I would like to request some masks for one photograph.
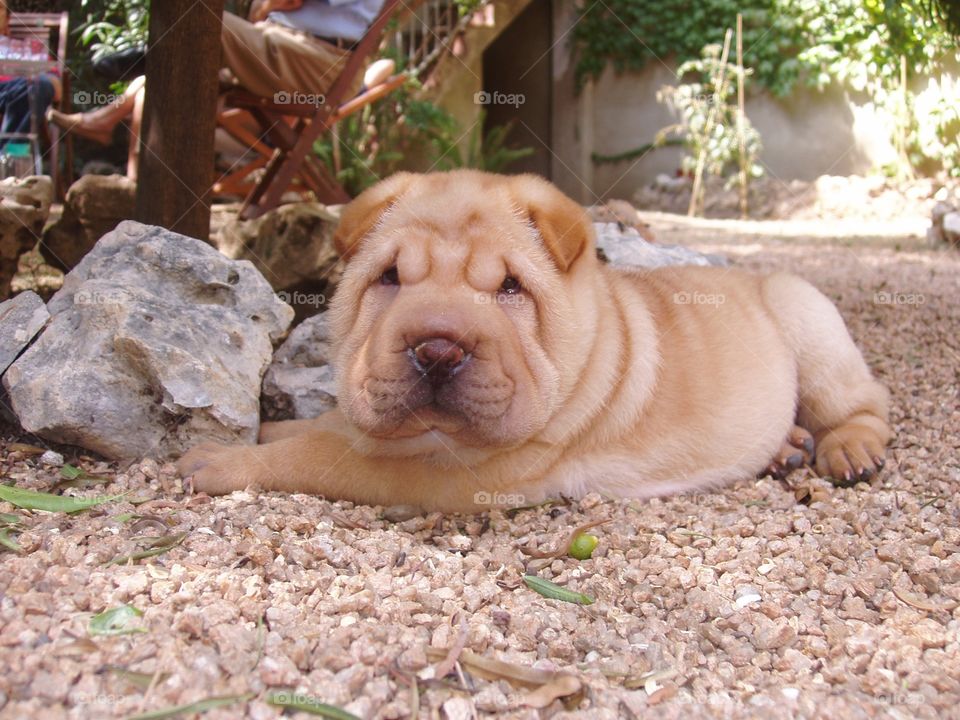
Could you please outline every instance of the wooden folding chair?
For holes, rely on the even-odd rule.
[[[324,165],[313,154],[313,143],[337,122],[390,93],[406,81],[406,75],[396,74],[352,99],[345,96],[369,57],[379,47],[386,25],[402,1],[386,0],[379,14],[350,54],[344,68],[326,94],[324,104],[281,104],[239,89],[227,91],[224,98],[224,109],[218,117],[218,126],[252,150],[257,156],[253,161],[221,177],[213,187],[217,195],[237,193],[240,189],[249,188],[240,211],[241,218],[254,218],[278,206],[283,195],[295,181],[315,194],[319,201],[332,204],[346,202],[350,198]],[[252,115],[259,128],[259,134],[254,133],[245,122]]]
[[[65,113],[71,112],[71,97],[69,75],[66,66],[66,57],[68,40],[69,16],[67,12],[60,13],[11,13],[9,26],[10,30],[10,37],[22,40],[36,40],[40,42],[56,64],[60,78],[62,90],[57,109]],[[63,198],[72,181],[73,161],[73,142],[72,135],[63,133],[57,126],[46,123],[45,118],[38,118],[38,125],[50,143],[49,163],[55,192],[59,200]],[[64,152],[63,170],[60,169],[60,151],[62,145]]]

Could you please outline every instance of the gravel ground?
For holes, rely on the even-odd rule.
[[[0,554],[0,718],[118,718],[217,696],[253,693],[253,698],[207,712],[203,718],[279,718],[281,710],[266,703],[268,688],[289,688],[368,718],[445,717],[579,718],[794,717],[869,718],[957,717],[960,700],[960,549],[958,369],[960,365],[960,256],[899,236],[834,240],[795,234],[796,226],[698,221],[651,215],[657,239],[725,253],[754,270],[790,269],[808,278],[836,300],[873,369],[892,390],[895,438],[886,470],[874,484],[836,490],[800,470],[784,482],[746,479],[722,492],[641,502],[588,497],[577,503],[472,517],[431,515],[386,521],[383,509],[283,495],[186,496],[171,467],[146,460],[126,470],[62,449],[68,462],[112,481],[72,494],[129,492],[122,500],[73,515],[22,512],[21,552]],[[599,544],[591,560],[555,559],[539,574],[597,600],[587,607],[541,597],[521,582],[530,549],[551,550],[578,525],[597,520]],[[27,488],[50,489],[61,473],[12,442],[29,442],[7,427],[0,458],[3,476]],[[91,615],[128,603],[144,613],[132,621],[146,632],[109,637],[89,636]],[[147,547],[146,536],[186,534],[180,545],[134,564],[104,564]],[[465,648],[447,679],[433,678],[451,646]],[[478,668],[487,657],[508,661],[499,680]],[[549,703],[549,689],[574,693],[537,710],[523,703]],[[547,689],[536,691],[517,682],[521,676]]]

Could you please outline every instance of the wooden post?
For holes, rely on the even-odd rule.
[[[899,156],[897,174],[897,179],[902,182],[906,180],[911,180],[915,177],[910,159],[908,145],[908,135],[911,122],[908,91],[907,74],[907,59],[905,55],[900,55],[900,88],[897,118],[897,136],[895,142]]]
[[[224,0],[164,0],[150,3],[149,50],[146,59],[146,89],[141,138],[135,218],[141,222],[162,226],[183,234],[206,240],[209,234],[210,202],[214,173],[214,137],[221,50],[220,40]]]
[[[748,183],[749,163],[746,154],[745,119],[745,76],[743,62],[742,24],[742,14],[738,13],[737,18],[736,42],[737,58],[738,101],[737,127],[739,147],[739,168],[740,202],[741,219],[748,219]]]
[[[708,137],[713,130],[717,113],[721,103],[725,103],[726,83],[726,67],[729,55],[732,31],[728,28],[725,34],[724,42],[716,74],[713,79],[714,87],[713,101],[708,111],[703,132],[703,137]],[[697,214],[700,203],[700,197],[702,193],[704,168],[706,160],[706,150],[703,149],[699,152],[687,215],[692,217]]]

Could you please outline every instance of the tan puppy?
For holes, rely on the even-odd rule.
[[[833,304],[807,282],[788,275],[757,277],[730,269],[687,267],[633,272],[607,267],[596,260],[592,225],[583,209],[542,179],[532,176],[503,177],[470,170],[422,175],[398,174],[365,192],[344,209],[336,243],[349,263],[330,310],[337,351],[340,408],[314,420],[264,424],[259,445],[249,447],[197,446],[179,461],[179,468],[202,491],[220,494],[255,484],[263,489],[313,493],[370,504],[415,504],[427,509],[472,510],[499,504],[531,504],[561,494],[576,496],[593,491],[612,495],[643,497],[713,487],[769,469],[782,472],[802,461],[804,440],[817,439],[815,466],[821,474],[848,481],[868,478],[880,468],[891,432],[887,424],[887,393],[872,377]]]

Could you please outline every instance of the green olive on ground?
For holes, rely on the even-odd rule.
[[[574,538],[570,545],[569,555],[579,560],[583,560],[590,559],[594,550],[598,544],[598,538],[590,534],[580,534]]]

